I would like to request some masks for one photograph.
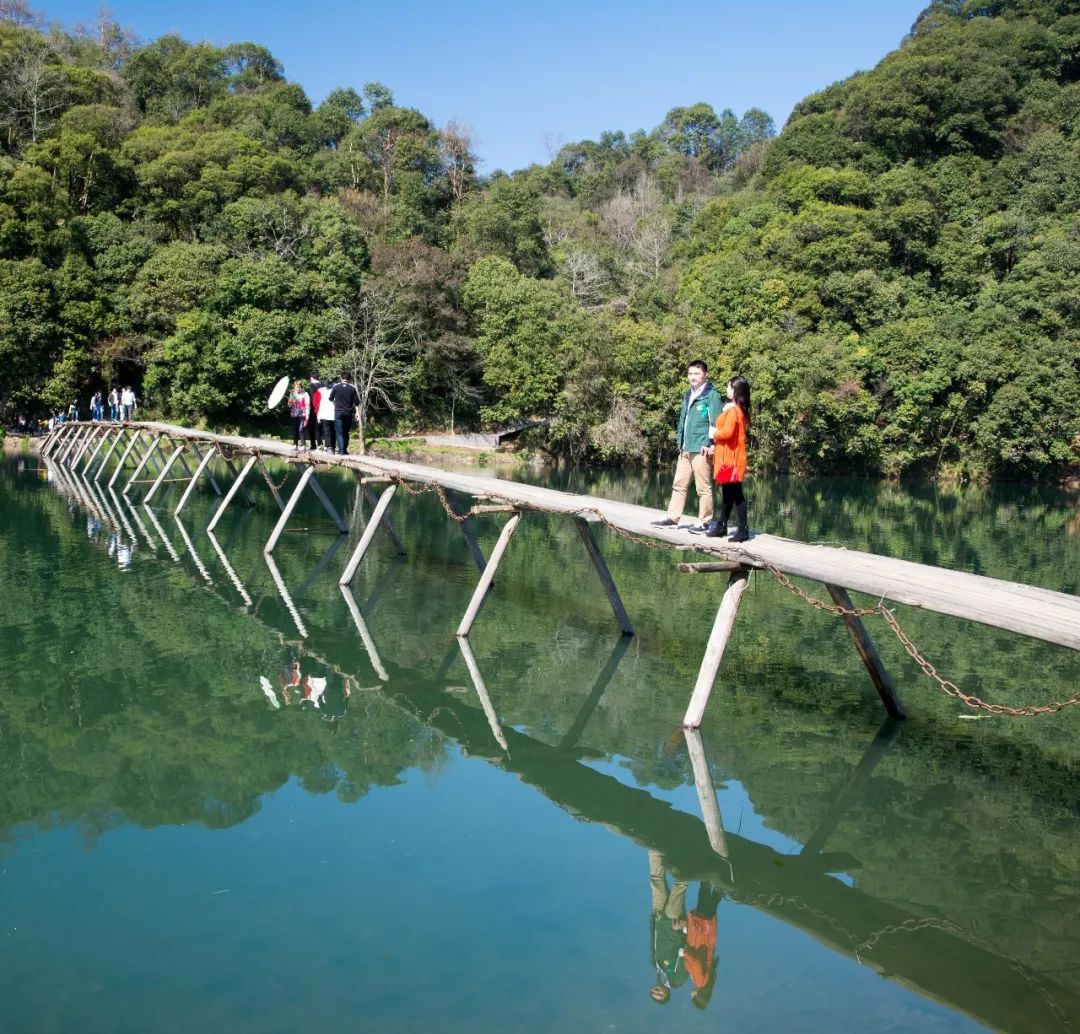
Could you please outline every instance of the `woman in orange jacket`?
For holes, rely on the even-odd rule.
[[[728,521],[733,509],[737,520],[737,529],[728,540],[732,542],[745,542],[750,538],[747,515],[747,505],[742,486],[746,470],[746,453],[747,433],[750,423],[750,385],[742,376],[734,376],[727,386],[728,402],[716,420],[715,426],[710,432],[714,442],[713,480],[721,486],[722,502],[721,517],[709,526],[705,533],[708,537],[723,537],[728,535]]]

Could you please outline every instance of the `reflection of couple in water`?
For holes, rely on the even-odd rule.
[[[650,997],[659,1004],[666,1004],[670,999],[672,989],[681,986],[689,978],[695,986],[690,997],[696,1007],[705,1009],[711,998],[716,978],[716,945],[717,931],[716,910],[724,894],[706,882],[701,882],[696,906],[687,916],[685,902],[688,885],[686,881],[676,880],[669,886],[663,859],[658,852],[649,850],[652,905],[650,930],[653,962],[656,970],[656,982],[650,990]]]
[[[264,676],[260,676],[260,685],[265,696],[275,709],[280,709],[282,700],[287,706],[293,703],[293,692],[298,690],[298,703],[309,702],[317,709],[322,709],[327,687],[327,680],[326,676],[302,675],[300,661],[294,659],[288,668],[283,671],[278,679],[280,699],[271,682]],[[343,706],[351,694],[351,680],[345,679],[343,690]]]

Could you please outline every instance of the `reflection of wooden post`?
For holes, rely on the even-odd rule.
[[[384,682],[389,681],[389,676],[382,663],[373,638],[350,588],[346,585],[339,585],[340,589],[372,665],[379,679]]]
[[[900,721],[890,717],[886,718],[873,740],[864,752],[847,783],[836,797],[823,818],[806,842],[800,854],[805,856],[818,855],[854,800],[866,786],[875,767],[885,756],[902,725]]]
[[[713,783],[700,733],[697,729],[684,728],[684,732],[703,818],[710,844],[719,856],[729,859],[729,853],[725,833]]]
[[[306,486],[314,476],[316,469],[312,466],[307,466],[301,476],[264,548],[264,554],[268,555],[272,553],[300,499]]]
[[[700,726],[726,647],[732,631],[740,602],[749,582],[749,570],[741,570],[732,573],[722,599],[706,649],[695,687],[683,721],[684,727],[695,729]]]
[[[174,521],[188,551],[201,575],[209,585],[213,586],[213,580],[208,570],[197,553],[190,537],[181,521],[174,514]]]
[[[228,560],[223,549],[211,530],[207,530],[206,535],[219,558],[227,574],[247,606],[252,606],[253,602],[244,585]]]
[[[601,552],[596,542],[588,522],[583,518],[577,517],[574,522],[607,595],[617,621],[624,635],[632,636],[634,632],[617,589]]]
[[[160,537],[163,544],[175,563],[180,563],[180,558],[179,554],[173,546],[161,525],[152,508],[144,502],[143,505],[148,518],[153,525],[155,530]]]
[[[289,593],[285,583],[270,553],[264,551],[264,560],[269,569],[278,591],[297,628],[301,638],[307,638],[308,634],[298,611]]]
[[[619,637],[604,667],[598,676],[590,693],[583,704],[573,722],[559,743],[560,749],[568,750],[574,747],[577,743],[629,645],[631,639],[624,635]]]
[[[396,491],[396,484],[390,484],[381,494],[367,523],[360,541],[349,560],[339,580],[339,586],[346,586],[350,583],[370,545],[385,513]]]
[[[230,487],[207,527],[208,532],[214,529],[235,496],[241,489],[244,480],[255,465],[258,459],[257,455],[251,455],[241,471],[237,474],[233,483]]]
[[[515,512],[506,523],[481,576],[466,612],[456,633],[460,637],[467,637],[483,603],[508,544],[521,519],[521,512]]]
[[[495,739],[505,752],[509,755],[509,747],[496,712],[494,708],[470,645],[467,638],[459,635],[457,641],[490,728]]]
[[[883,666],[872,640],[868,634],[862,621],[858,616],[844,613],[842,616],[853,641],[886,710],[890,717],[901,719],[906,718],[906,714],[895,690]],[[834,603],[845,610],[854,609],[848,593],[843,587],[826,583],[826,587]]]

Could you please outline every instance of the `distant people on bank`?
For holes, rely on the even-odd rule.
[[[729,542],[744,542],[749,540],[747,505],[743,490],[747,459],[747,434],[750,424],[750,385],[742,376],[734,376],[727,386],[728,400],[711,431],[714,443],[713,466],[715,482],[721,486],[721,515],[704,530],[690,529],[696,533],[702,533],[709,537],[724,537],[729,535],[728,523],[733,510],[737,521],[736,530],[730,535]]]
[[[321,430],[317,413],[317,397],[321,384],[317,375],[313,372],[309,377],[309,381],[307,389],[309,397],[309,421],[307,427],[308,444],[311,450],[316,449],[321,440]]]
[[[336,438],[336,454],[346,455],[349,449],[350,437],[360,399],[357,391],[352,382],[352,374],[343,371],[340,382],[331,387],[329,397],[334,406],[334,419]]]
[[[315,394],[315,402],[316,420],[319,430],[319,447],[328,450],[332,453],[336,451],[335,406],[330,397],[330,392],[335,380],[332,376],[327,378],[326,382],[320,384]]]
[[[134,391],[130,386],[126,386],[121,390],[120,397],[121,418],[124,423],[131,422],[137,407],[137,400]]]
[[[676,433],[678,457],[673,486],[666,517],[652,523],[658,527],[677,527],[684,513],[690,482],[694,482],[698,498],[698,523],[691,526],[691,530],[705,531],[713,517],[712,462],[713,447],[710,430],[721,412],[722,401],[708,377],[706,363],[698,358],[688,364],[687,375],[689,386],[683,397]]]
[[[657,979],[650,990],[650,997],[659,1004],[666,1004],[670,999],[672,989],[681,986],[689,978],[686,966],[687,922],[685,901],[688,885],[686,881],[676,880],[669,885],[663,857],[659,852],[650,850],[648,854],[650,869],[650,880],[652,904],[650,924],[651,953]]]
[[[306,440],[306,430],[310,421],[311,401],[308,393],[302,381],[298,379],[294,382],[289,398],[289,410],[292,426],[294,451],[299,451],[301,440]]]

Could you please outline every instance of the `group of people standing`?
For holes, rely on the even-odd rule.
[[[319,448],[341,455],[347,454],[356,412],[360,399],[349,372],[345,372],[337,382],[331,377],[325,382],[320,381],[316,374],[311,374],[307,385],[301,380],[296,380],[289,396],[289,412],[292,425],[294,449],[308,448],[312,450]]]
[[[746,500],[743,490],[747,458],[747,435],[750,424],[750,385],[744,377],[734,376],[728,383],[724,402],[708,377],[706,362],[698,359],[688,363],[687,376],[689,387],[684,395],[676,433],[679,456],[666,517],[652,523],[658,527],[677,527],[683,514],[691,480],[695,483],[699,505],[699,521],[687,529],[692,533],[713,537],[729,537],[729,520],[734,512],[736,525],[729,538],[729,542],[745,542],[750,538]],[[719,519],[714,519],[714,484],[720,484],[721,508]]]

